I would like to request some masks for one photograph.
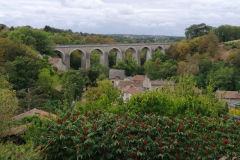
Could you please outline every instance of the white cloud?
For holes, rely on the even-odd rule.
[[[240,21],[236,21],[240,18],[239,5],[240,7],[240,1],[210,0],[173,0],[169,1],[161,0],[120,0],[116,1],[110,0],[30,0],[1,0],[0,11],[0,22],[9,26],[30,25],[36,28],[43,28],[46,24],[56,28],[71,29],[74,31],[81,31],[95,33],[122,33],[147,34],[184,35],[184,29],[193,24],[205,23],[216,27],[224,24],[235,25],[240,25]]]
[[[60,0],[61,3],[63,7],[67,7],[80,8],[78,7],[88,9],[100,8],[104,6],[104,3],[100,0]]]

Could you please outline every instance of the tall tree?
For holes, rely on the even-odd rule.
[[[185,34],[186,38],[191,39],[196,38],[194,37],[199,37],[205,35],[209,33],[213,27],[209,26],[204,23],[200,23],[202,24],[196,24],[192,25],[189,27],[185,29]]]

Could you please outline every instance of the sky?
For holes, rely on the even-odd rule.
[[[186,28],[194,24],[204,23],[211,26],[216,27],[227,24],[228,25],[240,26],[240,1],[234,0],[163,0],[84,0],[0,0],[0,24],[6,24],[8,27],[15,26],[13,27],[30,25],[34,28],[42,28],[46,25],[56,28],[63,29],[70,29],[75,32],[83,32],[99,34],[127,34],[150,35],[183,36]]]

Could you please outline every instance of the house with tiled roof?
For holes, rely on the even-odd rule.
[[[234,101],[240,101],[240,93],[237,91],[225,91],[217,90],[216,92],[216,96],[218,99],[222,99]]]
[[[143,92],[139,90],[132,85],[128,86],[127,86],[121,89],[122,93],[124,94],[123,97],[124,102],[125,101],[129,99],[130,99],[131,96],[137,94],[141,93]]]
[[[174,81],[160,80],[153,80],[155,81],[150,81],[150,89],[148,90],[156,90],[157,88],[161,88],[165,86],[166,85],[171,85],[172,89],[174,89]]]
[[[110,69],[109,72],[109,77],[108,79],[113,83],[114,87],[118,88],[119,82],[123,81],[126,76],[125,75],[125,70],[114,69]]]
[[[228,105],[229,109],[236,109],[237,105],[238,107],[240,103],[240,93],[237,91],[225,91],[217,90],[216,93],[216,97],[221,100],[226,100]]]
[[[49,65],[54,66],[58,69],[58,71],[68,70],[67,69],[67,68],[65,64],[64,65],[61,58],[49,58],[49,63],[48,61]]]
[[[48,116],[53,117],[51,118],[55,118],[58,117],[54,114],[49,113],[35,108],[31,110],[20,114],[12,118],[16,120],[17,120],[22,118],[26,116],[33,115],[38,115],[41,117],[39,118],[44,118]]]

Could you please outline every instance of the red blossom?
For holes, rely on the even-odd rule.
[[[212,146],[215,147],[214,143],[212,143]]]
[[[155,142],[158,142],[158,139],[156,137]]]
[[[47,124],[47,129],[49,126],[49,124]]]
[[[175,157],[178,159],[178,153],[176,151]]]
[[[66,121],[66,117],[64,117],[64,121]]]
[[[161,128],[159,128],[159,133],[161,130]]]
[[[178,126],[176,129],[176,132],[178,132]]]
[[[126,114],[125,119],[127,119],[128,115],[127,116]]]
[[[102,138],[101,143],[103,143],[103,139]]]
[[[158,120],[158,118],[156,118],[156,123]]]
[[[160,143],[160,146],[162,146],[162,140]]]
[[[120,141],[119,143],[119,147],[121,147],[122,143]]]
[[[178,145],[180,146],[181,145],[181,141],[177,143],[179,144]]]
[[[79,111],[78,110],[77,115],[79,115]]]
[[[86,149],[87,148],[87,144],[84,144],[84,148]]]
[[[130,155],[131,159],[133,157],[133,153],[131,153]]]
[[[69,113],[69,118],[71,115],[71,113]]]
[[[162,151],[162,149],[160,147],[159,150],[160,154]]]
[[[142,150],[141,146],[139,149],[139,152],[143,151]]]
[[[132,139],[132,137],[130,133],[129,132],[129,137],[131,141]]]
[[[99,110],[99,114],[101,114],[101,110]]]
[[[171,118],[172,122],[174,119],[173,115]]]
[[[78,146],[76,146],[76,151],[78,151]]]
[[[210,153],[207,149],[206,152],[207,155],[210,154]]]
[[[226,145],[228,142],[224,137],[223,144],[224,145]]]
[[[74,122],[76,120],[75,117],[72,117],[72,122]]]
[[[84,141],[84,136],[82,136],[82,141]]]
[[[144,143],[146,146],[147,141],[145,139]]]
[[[138,139],[140,139],[140,135],[138,135]]]
[[[64,135],[64,131],[63,129],[61,134]]]

